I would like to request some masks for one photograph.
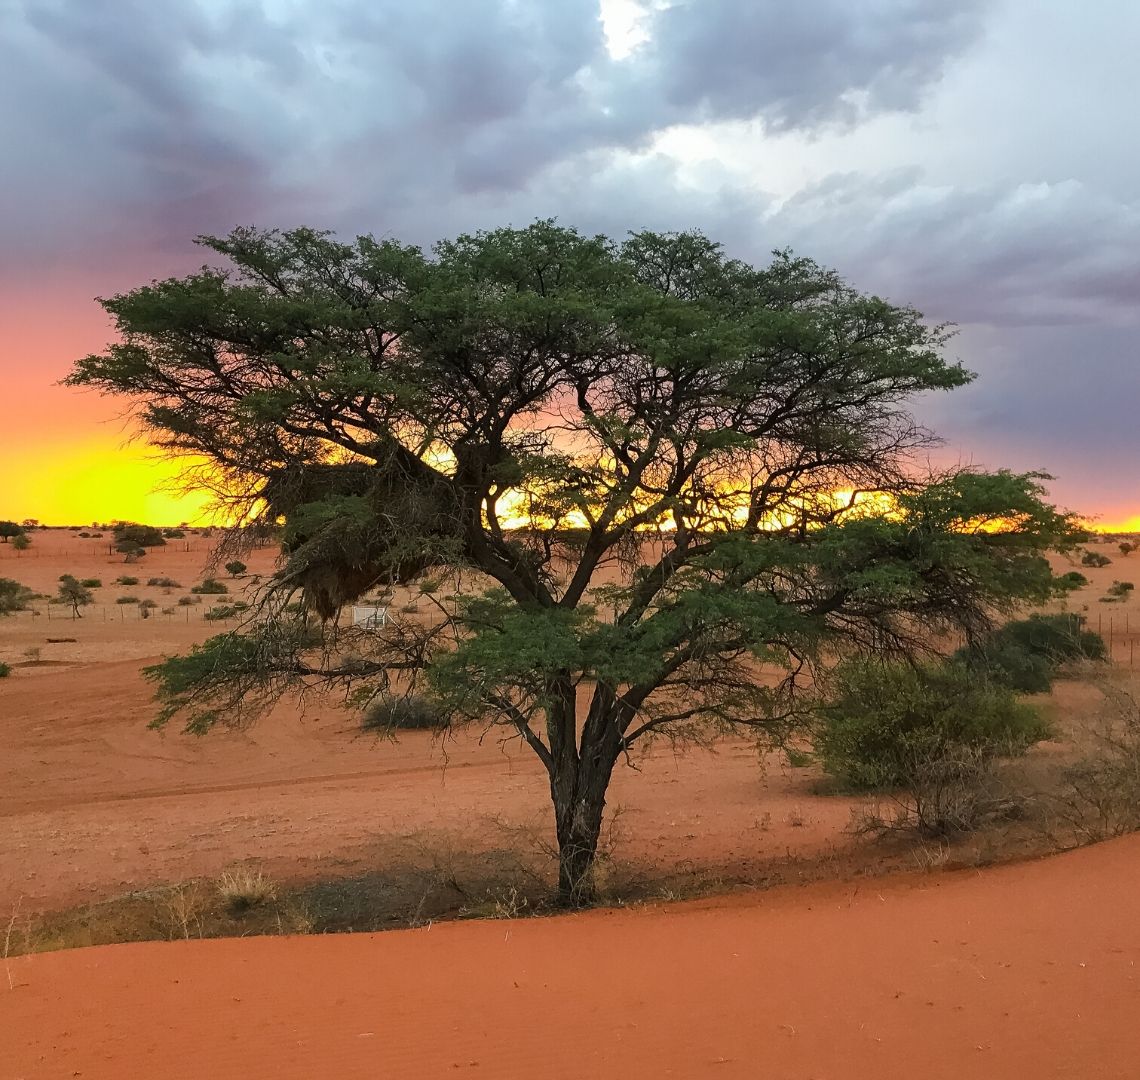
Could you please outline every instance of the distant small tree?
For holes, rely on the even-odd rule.
[[[67,604],[71,607],[73,618],[82,618],[79,608],[92,604],[94,599],[90,590],[85,587],[73,576],[69,574],[65,574],[59,579],[58,598],[61,603]]]
[[[28,604],[35,594],[31,589],[12,579],[6,578],[0,578],[0,616],[6,616],[18,611],[27,609]]]
[[[30,518],[25,518],[21,523],[24,529],[29,531],[40,527],[40,523],[38,519]]]
[[[121,523],[115,526],[114,533],[117,544],[131,543],[143,547],[152,547],[163,546],[167,543],[159,528],[131,523]]]
[[[1139,547],[1138,543],[1127,542],[1121,542],[1118,546],[1121,555],[1126,557]]]
[[[7,543],[14,537],[23,535],[25,530],[22,526],[13,521],[4,520],[0,522],[0,542]]]
[[[235,578],[245,573],[248,568],[246,564],[238,560],[234,560],[225,564],[224,568],[231,576]]]
[[[25,533],[21,533],[12,538],[12,547],[18,552],[22,552],[28,549],[31,545],[31,540]]]
[[[125,563],[134,563],[146,555],[146,548],[137,542],[127,540],[116,543],[115,549],[118,553],[123,554]]]

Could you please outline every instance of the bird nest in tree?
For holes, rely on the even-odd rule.
[[[324,465],[283,472],[266,484],[265,497],[273,516],[286,518],[283,545],[288,558],[275,580],[276,590],[301,590],[305,606],[327,619],[378,585],[404,584],[430,568],[454,560],[459,553],[455,532],[459,512],[450,483],[436,476],[392,464],[368,465],[354,463],[342,465]]]

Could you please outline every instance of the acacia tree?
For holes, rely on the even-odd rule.
[[[1058,586],[1043,553],[1074,540],[1072,520],[1045,503],[1039,475],[959,473],[919,477],[918,464],[934,440],[905,410],[911,396],[963,386],[973,376],[943,356],[948,328],[927,325],[916,311],[859,292],[819,265],[782,251],[763,269],[730,259],[703,235],[636,233],[622,244],[544,222],[442,241],[430,252],[364,236],[349,245],[308,229],[279,233],[244,229],[200,241],[230,263],[104,300],[122,340],[78,362],[69,382],[129,396],[156,444],[212,462],[201,478],[255,524],[282,527],[284,558],[246,626],[148,670],[162,704],[158,725],[181,713],[192,732],[251,719],[284,693],[331,685],[356,702],[417,691],[431,696],[451,723],[501,724],[535,753],[549,775],[563,901],[586,902],[611,772],[629,749],[659,731],[682,735],[719,723],[784,733],[816,666],[853,651],[907,655],[936,646],[940,633],[979,634],[998,612],[1047,598]],[[375,588],[447,574],[465,574],[464,596],[430,620],[402,611],[376,629],[337,629],[339,608]]]
[[[65,574],[60,577],[57,593],[58,602],[71,606],[73,619],[82,618],[80,607],[90,605],[95,601],[91,590],[80,583],[73,575]]]

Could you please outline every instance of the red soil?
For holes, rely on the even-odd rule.
[[[15,990],[0,984],[0,1079],[239,1079],[490,1076],[497,1078],[771,1078],[781,1080],[928,1080],[1053,1078],[1128,1080],[1140,1074],[1140,838],[1130,838],[1036,863],[908,880],[781,889],[739,900],[513,922],[455,923],[379,935],[231,940],[116,946],[21,958],[8,963]]]
[[[19,665],[0,687],[0,926],[16,907],[25,916],[161,883],[217,874],[237,862],[254,861],[275,879],[369,871],[410,838],[417,847],[479,851],[520,845],[519,828],[550,837],[549,795],[542,767],[527,749],[473,732],[442,744],[421,733],[407,733],[398,744],[361,736],[354,717],[327,704],[312,703],[306,715],[287,705],[245,733],[218,731],[202,738],[147,730],[156,708],[139,668],[226,628],[202,620],[199,606],[141,620],[135,607],[114,604],[116,595],[150,596],[167,608],[202,578],[211,541],[196,537],[154,550],[135,567],[106,552],[106,541],[85,541],[54,531],[33,534],[33,547],[21,556],[0,545],[0,573],[47,592],[63,572],[103,579],[96,606],[77,621],[42,603],[39,618],[26,612],[0,621],[0,659]],[[849,802],[812,796],[813,773],[785,769],[773,755],[765,772],[754,746],[738,739],[675,756],[664,744],[637,759],[641,772],[620,768],[609,801],[620,809],[618,858],[628,867],[758,880],[774,860],[848,847]],[[120,575],[175,578],[183,587],[167,595],[154,588],[111,584]],[[253,572],[271,572],[273,553],[261,550],[245,557]],[[20,663],[27,647],[41,648],[41,664]],[[75,637],[75,642],[47,643],[47,637]]]

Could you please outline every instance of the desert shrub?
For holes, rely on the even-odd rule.
[[[125,586],[134,586],[138,585],[140,580],[138,577],[124,575],[115,579],[114,584]]]
[[[1126,557],[1134,551],[1140,548],[1140,544],[1133,542],[1121,542],[1118,546],[1121,555]]]
[[[1064,787],[1053,797],[1054,808],[1059,818],[1074,830],[1079,837],[1090,842],[1140,830],[1140,706],[1127,690],[1106,683],[1099,687],[1105,699],[1104,707],[1095,716],[1088,731],[1091,745],[1087,756],[1064,770]]]
[[[33,590],[12,579],[6,578],[0,578],[0,616],[5,616],[17,611],[26,610],[30,602],[36,595]]]
[[[237,577],[245,573],[248,568],[246,564],[239,560],[234,560],[225,564],[224,569],[229,573],[231,577]]]
[[[221,595],[229,593],[228,587],[223,583],[212,578],[208,578],[198,585],[191,588],[190,593],[204,595]]]
[[[1047,693],[1057,672],[1066,664],[1086,660],[1105,660],[1108,654],[1101,636],[1084,628],[1085,617],[1072,613],[1035,614],[1026,619],[1012,621],[955,654],[954,660],[975,672],[1023,693]]]
[[[1017,700],[1012,690],[955,663],[918,667],[909,664],[856,661],[840,665],[831,676],[825,700],[819,708],[815,750],[825,770],[848,790],[898,793],[905,820],[926,834],[939,835],[966,830],[976,825],[997,802],[988,786],[995,760],[1020,753],[1049,734],[1048,726],[1032,707]]]
[[[152,577],[147,580],[147,585],[151,587],[170,588],[181,588],[181,585],[176,581],[168,577]]]
[[[402,730],[442,730],[448,722],[436,703],[421,695],[399,696],[385,696],[374,698],[365,708],[361,722],[364,731],[387,732]]]
[[[118,545],[134,544],[142,548],[164,546],[166,541],[159,529],[155,527],[130,523],[120,523],[114,527],[114,536]]]
[[[1111,564],[1111,559],[1101,553],[1097,552],[1085,551],[1081,559],[1081,565],[1091,567],[1103,567]]]
[[[161,609],[161,614],[168,616],[173,615],[177,612],[175,607],[165,607]]]
[[[81,579],[80,585],[86,588],[100,588],[104,585],[100,578],[88,578],[86,579]],[[122,583],[121,580],[117,583]]]
[[[116,598],[116,603],[121,605],[136,604],[140,602],[138,597],[131,595],[123,595]]]
[[[80,532],[77,534],[79,538],[91,538],[92,534],[88,532]]]
[[[11,672],[11,668],[10,665],[4,662],[0,662],[0,678],[5,678],[9,676]]]
[[[1132,582],[1122,581],[1114,581],[1112,585],[1107,589],[1107,594],[1115,598],[1125,598],[1135,587]]]
[[[248,605],[238,604],[222,605],[213,607],[206,611],[203,616],[207,621],[218,621],[237,617],[246,609]]]
[[[232,913],[239,914],[270,902],[275,899],[277,894],[276,885],[259,871],[255,872],[245,868],[222,873],[217,885],[218,896]]]
[[[202,602],[199,596],[184,595],[177,600],[177,604],[180,606],[191,606]]]
[[[163,536],[168,539],[180,539],[184,538],[186,534],[182,529],[176,528],[169,528],[164,530],[163,531]]]
[[[1074,590],[1085,587],[1089,584],[1086,576],[1077,571],[1070,571],[1060,576],[1059,580],[1064,587]]]

